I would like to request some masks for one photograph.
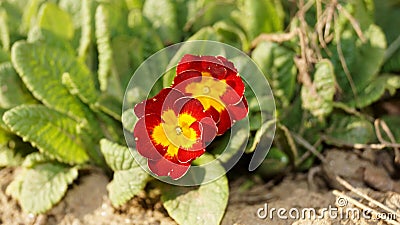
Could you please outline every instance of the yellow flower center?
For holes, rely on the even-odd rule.
[[[199,82],[193,82],[186,86],[185,91],[186,93],[190,93],[195,98],[199,100],[202,104],[205,110],[208,110],[211,106],[215,108],[220,113],[225,107],[221,99],[221,97],[225,92],[227,88],[227,84],[223,81],[211,77],[211,75],[207,72],[203,72],[202,80]]]
[[[180,147],[188,149],[195,143],[197,138],[197,134],[195,130],[189,126],[197,120],[189,114],[185,113],[179,114],[177,117],[175,113],[172,109],[163,112],[162,117],[163,122],[155,127],[152,134],[152,138],[156,143],[168,148],[167,151],[167,155],[172,157],[177,155]]]

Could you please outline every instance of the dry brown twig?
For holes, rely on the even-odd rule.
[[[333,190],[332,194],[333,193],[336,196],[348,200],[346,201],[361,209],[367,211],[371,212],[372,216],[373,216],[376,218],[378,218],[381,213],[380,212],[365,205],[343,193],[337,190]],[[390,218],[385,218],[387,219],[383,219],[386,223],[394,225],[400,225],[400,223]]]
[[[374,122],[374,124],[375,132],[379,141],[380,142],[385,145],[391,145],[394,150],[395,156],[394,162],[397,164],[400,164],[400,144],[397,144],[394,136],[390,129],[387,125],[385,121],[378,119],[377,118]],[[386,141],[382,136],[382,134],[380,130],[380,126],[386,134],[390,140],[390,142]]]
[[[365,43],[367,41],[363,33],[357,20],[344,8],[343,8],[341,4],[337,4],[336,7],[340,13],[341,13],[348,19],[356,33],[359,37],[362,42]]]
[[[400,214],[393,210],[381,203],[370,197],[366,194],[358,189],[357,189],[354,187],[349,183],[340,177],[338,176],[336,176],[336,180],[342,185],[349,190],[361,197],[365,199],[371,203],[379,207],[387,212],[392,213],[390,214],[396,215],[396,218],[400,218]]]
[[[306,140],[299,135],[293,132],[291,132],[292,135],[296,142],[301,145],[317,157],[321,162],[326,163],[328,163],[327,162],[324,156],[312,145]]]

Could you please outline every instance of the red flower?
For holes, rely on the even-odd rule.
[[[169,176],[173,179],[178,179],[185,175],[192,161],[202,155],[205,151],[206,144],[212,140],[216,134],[216,128],[215,123],[208,113],[204,109],[199,100],[185,96],[181,92],[167,87],[154,97],[140,103],[135,106],[135,113],[139,119],[134,128],[134,134],[137,150],[140,154],[148,159],[148,165],[150,170],[155,174],[159,176]]]
[[[186,54],[177,65],[177,75],[174,80],[172,88],[177,89],[186,94],[199,100],[205,109],[212,117],[217,124],[218,129],[217,134],[221,135],[227,131],[232,126],[234,122],[245,118],[248,112],[247,102],[244,96],[245,86],[232,62],[221,56],[197,56]]]

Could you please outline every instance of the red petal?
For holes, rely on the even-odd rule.
[[[228,110],[232,118],[237,121],[242,119],[246,117],[248,113],[248,108],[247,101],[245,97],[243,97],[241,101],[237,104],[233,105],[228,105]]]
[[[185,163],[189,163],[195,159],[199,157],[203,154],[204,154],[205,150],[204,148],[199,150],[194,151],[188,150],[187,150],[180,148],[178,151],[178,155],[177,157],[179,162]]]
[[[233,63],[229,61],[224,57],[220,56],[217,56],[217,60],[218,58],[223,64],[227,70],[227,76],[234,75],[236,75],[238,73],[236,68],[235,68]]]
[[[172,107],[173,103],[179,98],[185,95],[182,94],[182,93],[177,90],[170,88],[165,88],[160,91],[157,95],[152,98],[148,99],[137,104],[134,109],[135,113],[138,118],[140,118],[147,114],[152,114],[161,115],[161,111]]]
[[[235,91],[236,92],[235,96],[237,97],[233,99],[237,100],[234,103],[233,100],[230,100],[229,104],[234,104],[239,102],[238,99],[240,100],[244,94],[245,88],[245,86],[242,80],[239,75],[233,75],[235,76],[230,76],[226,77],[226,83],[229,85],[230,89],[229,87],[227,91],[231,92]],[[222,96],[222,97],[224,101],[224,96]],[[229,95],[233,95],[233,92],[232,94]],[[227,101],[229,101],[228,99]]]
[[[182,72],[177,74],[177,75],[174,79],[173,83],[171,87],[175,89],[177,89],[183,92],[185,92],[185,89],[188,84],[192,82],[198,82],[200,81],[202,76],[201,72],[194,70],[187,70]]]
[[[225,92],[221,97],[222,102],[226,105],[232,104],[236,104],[242,100],[243,94],[239,95],[236,90],[231,87],[232,86],[227,86],[227,90]]]
[[[154,144],[150,135],[155,126],[159,125],[161,122],[161,118],[155,114],[151,114],[146,116],[139,119],[134,128],[134,135],[136,143],[136,148],[139,154],[146,158],[156,160],[162,157],[162,154],[167,150],[163,146]]]
[[[214,139],[217,134],[217,128],[215,123],[213,119],[209,117],[204,117],[200,122],[200,123],[202,127],[202,138],[201,138],[203,142],[210,142]],[[204,147],[205,145],[207,143],[204,143]]]
[[[203,118],[209,116],[204,110],[203,106],[199,100],[193,98],[189,98],[188,97],[184,98],[181,98],[176,101],[173,108],[174,110],[177,114],[181,114],[186,113],[192,116],[198,121],[199,121]]]
[[[187,172],[191,164],[187,163],[180,164],[172,162],[167,159],[163,158],[159,159],[161,160],[148,160],[148,166],[151,171],[158,176],[170,176],[172,179],[176,180],[184,176]]]
[[[216,58],[217,57],[211,56],[203,56],[201,57],[202,63],[202,71],[200,72],[208,72],[214,77],[220,80],[224,78],[226,76],[227,72],[227,70],[221,61]]]
[[[199,56],[192,55],[188,54],[184,55],[178,64],[177,69],[177,74],[179,74],[187,70],[198,70],[198,72],[201,68],[201,60]]]
[[[210,115],[216,123],[219,122],[220,118],[220,113],[212,106],[206,111],[209,115],[210,113]]]
[[[220,116],[220,120],[217,124],[218,132],[217,130],[217,135],[221,135],[225,133],[232,125],[232,120],[227,110],[226,109],[222,111],[221,110]]]

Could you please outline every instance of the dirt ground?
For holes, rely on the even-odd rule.
[[[268,209],[275,208],[282,208],[289,209],[296,208],[300,213],[302,209],[312,207],[319,216],[324,208],[335,207],[343,210],[347,207],[358,208],[349,201],[345,205],[333,194],[333,190],[343,193],[370,208],[383,212],[378,206],[347,190],[336,178],[338,176],[367,195],[393,210],[398,215],[400,211],[400,186],[398,169],[393,162],[393,155],[391,151],[379,151],[367,150],[361,151],[332,149],[324,152],[324,162],[305,173],[294,173],[286,174],[283,178],[272,180],[263,180],[258,176],[252,175],[239,177],[231,181],[231,192],[228,207],[222,222],[223,225],[294,224],[385,224],[389,222],[393,224],[400,222],[398,217],[389,221],[369,219],[358,219],[350,216],[343,218],[329,216],[326,212],[320,217],[316,219],[301,218],[297,219],[289,219],[279,218],[276,211],[271,214],[265,215],[265,207],[267,203]],[[0,174],[0,224],[33,224],[37,225],[52,224],[76,225],[83,224],[87,225],[94,224],[116,224],[165,225],[176,224],[167,214],[159,199],[159,195],[157,191],[144,192],[130,201],[123,208],[114,209],[107,198],[106,186],[109,178],[100,173],[91,173],[80,177],[77,184],[72,185],[65,198],[55,208],[43,215],[36,216],[23,213],[17,203],[4,193],[16,171],[9,169],[1,169]]]

